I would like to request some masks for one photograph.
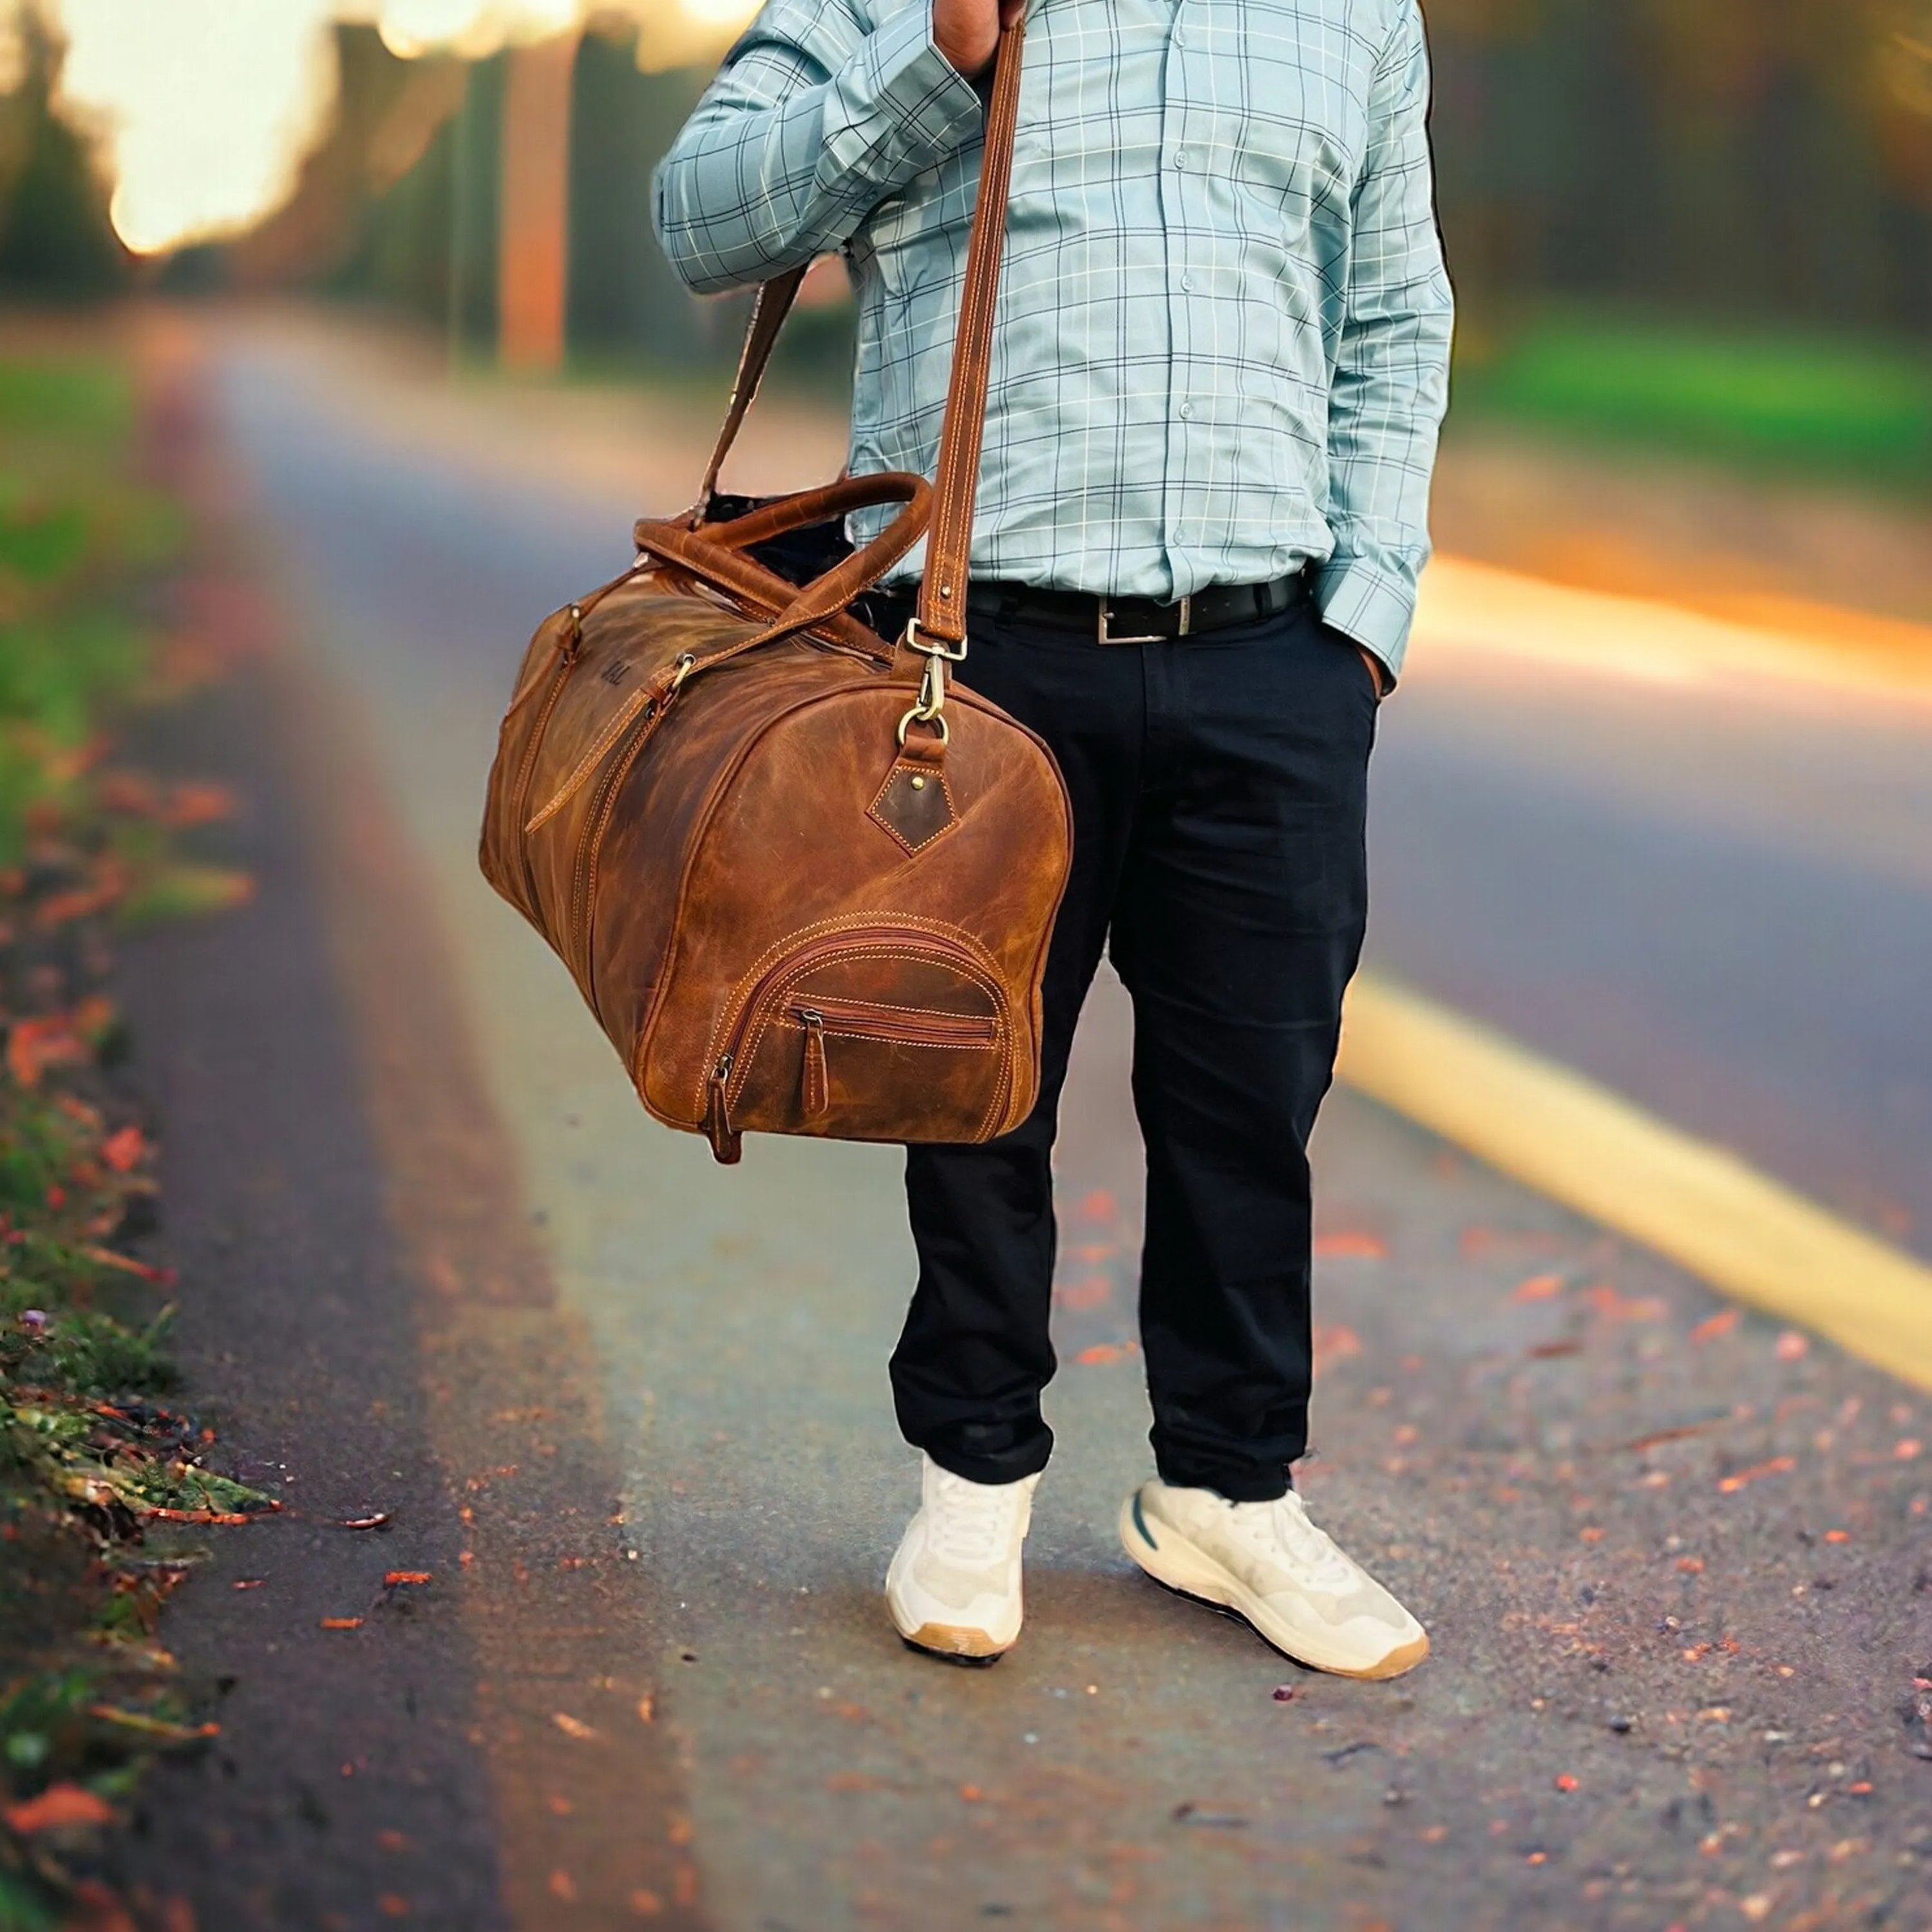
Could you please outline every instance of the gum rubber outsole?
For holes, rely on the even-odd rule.
[[[1004,1648],[986,1648],[988,1640],[982,1631],[930,1624],[922,1625],[915,1634],[901,1633],[902,1642],[910,1649],[939,1660],[968,1668],[988,1669],[1005,1654]]]
[[[1155,1567],[1162,1554],[1142,1533],[1133,1516],[1137,1492],[1124,1503],[1118,1528],[1124,1552],[1150,1579],[1169,1592],[1242,1622],[1274,1650],[1310,1670],[1360,1680],[1382,1681],[1401,1676],[1421,1663],[1429,1654],[1430,1645],[1426,1632],[1412,1643],[1396,1648],[1369,1668],[1355,1668],[1324,1663],[1302,1654],[1275,1639],[1237,1600],[1240,1588],[1204,1557],[1198,1560],[1214,1572],[1214,1580],[1192,1579],[1185,1584]],[[1228,1596],[1209,1593],[1217,1586],[1231,1593]]]

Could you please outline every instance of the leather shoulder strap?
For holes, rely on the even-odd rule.
[[[968,556],[979,476],[994,316],[1018,104],[1024,32],[1023,14],[1002,33],[986,125],[981,178],[969,243],[963,294],[937,465],[935,504],[918,617],[920,629],[946,646],[957,646],[964,638]],[[694,528],[706,520],[722,466],[762,383],[778,332],[795,302],[806,271],[802,266],[763,286],[754,303],[727,416],[689,522]]]
[[[968,560],[988,394],[993,326],[1003,250],[1019,96],[1024,21],[1023,13],[1002,34],[986,124],[981,179],[969,244],[962,300],[935,474],[934,505],[917,616],[920,632],[951,647],[965,640]]]

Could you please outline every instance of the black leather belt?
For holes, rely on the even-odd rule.
[[[1113,598],[997,581],[975,581],[969,586],[968,617],[1072,632],[1102,644],[1128,644],[1172,640],[1262,620],[1284,614],[1306,598],[1311,589],[1306,572],[1298,572],[1260,584],[1211,586],[1171,604],[1142,598]],[[859,607],[882,635],[896,637],[915,608],[915,592],[896,587],[871,592]]]

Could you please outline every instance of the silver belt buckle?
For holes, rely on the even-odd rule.
[[[1111,610],[1108,599],[1098,597],[1097,601],[1096,641],[1102,645],[1120,644],[1141,644],[1169,640],[1166,633],[1142,635],[1115,635],[1109,629]],[[1175,636],[1184,638],[1191,634],[1191,596],[1184,596],[1179,601],[1179,626]]]

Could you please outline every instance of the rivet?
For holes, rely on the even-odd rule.
[[[923,790],[926,782],[926,778],[922,775],[914,775],[910,780],[911,788],[916,790]]]
[[[943,600],[950,600],[952,595],[951,586],[943,584],[940,588],[940,596]]]

